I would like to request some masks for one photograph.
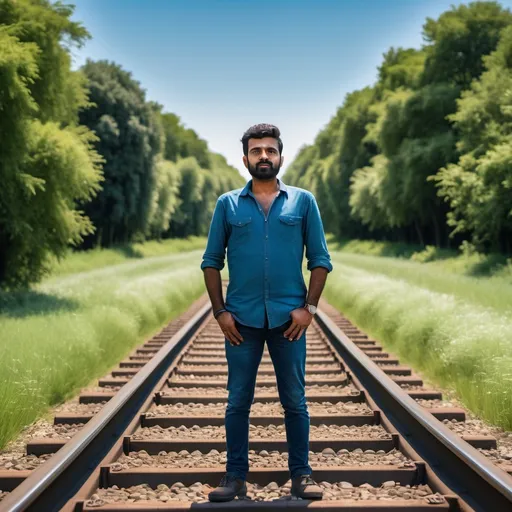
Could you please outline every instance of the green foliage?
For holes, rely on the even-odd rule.
[[[195,131],[191,129],[187,129],[181,124],[180,119],[177,115],[170,113],[166,113],[161,115],[165,139],[165,144],[164,159],[171,161],[176,161],[181,158],[194,157],[202,168],[210,168],[210,161],[208,147],[206,141],[200,139]]]
[[[148,217],[148,229],[150,238],[160,239],[165,232],[169,229],[171,217],[175,210],[180,206],[181,202],[178,195],[181,176],[175,163],[160,159],[156,163],[156,180],[150,209]]]
[[[477,1],[466,5],[462,4],[444,13],[436,20],[428,18],[424,26],[423,35],[428,44],[426,48],[427,54],[423,83],[432,83],[447,82],[465,89],[469,87],[473,79],[478,78],[484,70],[482,57],[491,53],[497,46],[502,29],[512,24],[512,13],[496,2]]]
[[[87,129],[75,127],[79,107],[85,103],[85,91],[81,74],[71,71],[69,53],[61,44],[62,38],[68,38],[69,43],[80,43],[88,35],[81,26],[69,20],[72,10],[59,4],[52,5],[42,0],[22,0],[18,2],[7,0],[0,3],[0,128],[2,135],[0,143],[0,177],[2,181],[0,192],[0,286],[9,288],[26,285],[41,278],[48,269],[50,258],[62,256],[69,244],[78,244],[85,235],[93,230],[89,220],[78,207],[78,203],[87,201],[97,192],[101,180],[100,159],[92,147],[93,136]]]
[[[71,71],[71,62],[70,49],[74,46],[81,47],[90,36],[82,24],[69,20],[74,10],[73,6],[47,0],[1,0],[0,5],[0,25],[9,35],[15,37],[20,43],[29,43],[38,50],[34,54],[34,61],[37,71],[37,76],[32,78],[28,86],[31,97],[38,106],[38,117],[43,123],[50,120],[66,124],[76,123],[78,111],[87,101],[84,76],[80,73]]]
[[[377,155],[372,160],[372,165],[358,169],[351,178],[350,197],[349,202],[351,209],[351,213],[355,218],[359,219],[373,230],[391,224],[381,197],[382,183],[386,176],[389,162],[387,158],[383,155]]]
[[[80,112],[80,122],[96,132],[98,139],[96,149],[105,159],[104,173],[105,181],[101,192],[96,199],[85,207],[97,230],[91,243],[98,241],[103,247],[130,241],[136,234],[146,232],[153,198],[156,179],[155,157],[160,151],[162,138],[154,107],[145,101],[145,92],[129,73],[116,64],[105,61],[92,62],[89,59],[82,69],[88,80],[91,105]]]
[[[195,131],[185,128],[176,114],[162,112],[161,105],[145,101],[144,91],[131,75],[116,64],[104,61],[96,62],[88,61],[83,69],[89,81],[91,105],[81,113],[80,121],[95,130],[99,138],[97,150],[105,159],[105,184],[97,199],[87,206],[87,211],[98,229],[96,236],[88,241],[87,246],[98,244],[104,247],[149,238],[183,237],[206,234],[217,197],[228,190],[242,186],[244,181],[236,169],[228,165],[224,157],[210,152],[205,141],[199,138]]]
[[[512,175],[512,27],[508,27],[503,33],[503,37],[496,51],[485,59],[487,70],[478,81],[474,82],[470,90],[466,91],[458,102],[458,112],[451,117],[460,133],[459,149],[464,153],[457,163],[444,167],[435,179],[439,188],[439,194],[449,203],[451,210],[448,217],[448,224],[453,227],[453,234],[459,233],[470,234],[472,242],[482,248],[488,247],[495,250],[512,251]]]
[[[178,162],[177,166],[180,177],[179,197],[181,202],[180,208],[172,220],[172,232],[180,237],[184,237],[198,233],[201,228],[199,224],[200,211],[203,203],[203,193],[205,182],[205,174],[194,157],[189,157]]]
[[[511,126],[512,68],[512,14],[495,2],[475,2],[449,9],[436,20],[428,19],[424,25],[425,46],[421,49],[390,48],[384,55],[375,85],[349,94],[327,126],[320,131],[313,145],[303,149],[289,168],[290,183],[317,193],[326,228],[338,237],[381,238],[423,245],[451,246],[450,233],[458,246],[468,236],[481,247],[512,251],[510,225],[512,202],[510,191],[509,156]]]
[[[48,269],[50,254],[59,257],[65,253],[69,244],[77,245],[82,241],[82,237],[93,230],[89,219],[76,209],[77,202],[89,200],[98,190],[101,179],[99,168],[100,159],[90,147],[93,138],[90,132],[82,128],[59,129],[55,123],[42,124],[38,121],[33,121],[28,125],[29,135],[24,161],[18,163],[12,185],[4,197],[2,210],[9,213],[1,221],[3,227],[1,236],[4,242],[0,263],[0,280],[7,286],[24,285],[40,279]]]
[[[418,88],[424,67],[425,55],[424,51],[419,51],[414,49],[392,48],[384,54],[384,61],[379,68],[378,89],[379,94],[383,94],[387,91],[394,91],[398,89],[414,89]]]

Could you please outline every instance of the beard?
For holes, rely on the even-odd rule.
[[[255,178],[262,181],[266,181],[273,180],[278,174],[280,170],[281,165],[274,167],[271,161],[266,162],[260,162],[253,167],[249,162],[248,167],[249,173]],[[262,164],[268,164],[270,167],[261,167]]]

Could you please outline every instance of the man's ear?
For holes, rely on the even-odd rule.
[[[245,166],[248,170],[249,167],[248,164],[248,160],[246,156],[244,154],[243,157],[243,162]]]
[[[281,156],[280,159],[281,159],[280,166],[282,166],[284,161],[284,156]]]

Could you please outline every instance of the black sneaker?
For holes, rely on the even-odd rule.
[[[246,483],[245,480],[232,476],[226,474],[221,480],[219,486],[209,493],[208,497],[210,502],[221,502],[230,501],[237,497],[241,499],[245,498],[247,491]]]
[[[304,499],[323,499],[323,491],[321,487],[316,483],[310,475],[303,475],[298,477],[292,478],[291,494],[292,496]]]

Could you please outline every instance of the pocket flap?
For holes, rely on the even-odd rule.
[[[228,221],[231,225],[239,227],[244,226],[251,222],[252,221],[252,217],[233,217],[228,219]]]
[[[292,225],[298,224],[302,222],[302,216],[284,215],[284,214],[279,216],[280,221],[281,221],[287,224]]]

